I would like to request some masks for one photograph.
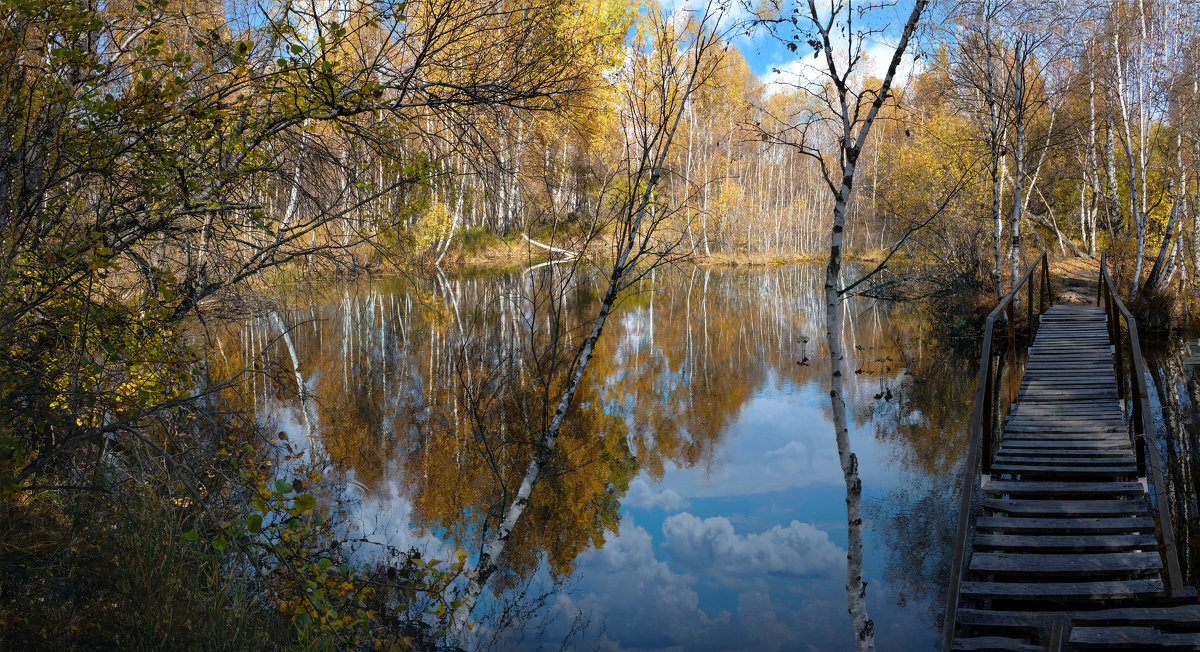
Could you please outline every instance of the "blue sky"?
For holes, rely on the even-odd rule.
[[[752,72],[768,84],[792,84],[817,78],[825,63],[824,57],[814,59],[811,50],[803,44],[795,54],[788,50],[785,44],[773,37],[764,29],[748,25],[751,15],[744,2],[735,0],[725,23],[731,19],[744,26],[734,32],[731,40],[746,60]],[[882,79],[904,23],[912,7],[912,3],[901,0],[898,7],[878,9],[861,19],[856,19],[857,23],[869,29],[877,29],[878,33],[869,35],[864,43],[867,63],[865,70],[872,75]],[[912,54],[915,50],[911,47],[898,71],[899,83],[903,84],[913,73],[921,69],[921,60],[914,61]],[[704,0],[669,0],[662,5],[668,11],[696,11],[704,9]],[[828,13],[828,2],[819,2],[818,9]],[[845,49],[845,39],[834,45],[840,50]]]

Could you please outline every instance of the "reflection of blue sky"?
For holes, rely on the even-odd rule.
[[[650,295],[645,305],[622,308],[612,376],[603,380],[617,397],[626,373],[645,368],[657,373],[652,391],[658,400],[670,400],[673,388],[690,381],[693,355],[669,357],[655,340],[655,322],[691,317],[697,357],[705,337],[721,337],[701,327],[706,311],[724,310],[756,291],[765,317],[746,320],[747,328],[781,324],[778,334],[749,339],[755,350],[746,354],[745,365],[764,359],[763,381],[725,425],[712,458],[693,468],[666,464],[661,481],[639,474],[622,499],[620,532],[607,534],[604,548],[581,553],[567,591],[557,593],[540,615],[548,627],[519,633],[535,645],[561,640],[578,612],[594,624],[575,641],[578,648],[667,650],[784,649],[851,650],[852,638],[844,590],[846,534],[845,491],[828,411],[828,377],[815,373],[805,385],[764,361],[776,356],[821,355],[817,341],[804,353],[792,349],[800,334],[820,332],[810,316],[819,313],[817,293],[803,293],[778,301],[779,285],[770,285],[768,276],[726,279],[693,273],[697,293],[682,316]],[[934,647],[926,597],[903,595],[911,589],[884,582],[914,572],[897,564],[883,538],[894,524],[883,521],[898,510],[951,509],[949,495],[918,506],[913,496],[931,486],[900,468],[895,441],[875,439],[875,423],[925,420],[911,405],[876,401],[863,426],[850,431],[862,472],[867,523],[865,559],[869,606],[882,647],[920,650]],[[445,560],[454,552],[435,533],[413,528],[412,478],[405,478],[403,458],[396,458],[373,491],[364,491],[351,469],[333,483],[322,507],[337,510],[350,538],[362,542],[352,559],[365,562],[385,557],[387,547],[417,550]],[[322,457],[321,443],[304,441],[304,416],[295,400],[270,400],[259,406],[263,422],[292,434],[292,443]],[[397,355],[393,358],[408,380],[390,386],[390,390],[421,393],[422,365]],[[881,387],[879,376],[849,376],[850,395],[868,399]],[[882,313],[849,313],[863,330],[877,325]],[[774,280],[804,287],[814,280],[801,276]],[[549,585],[548,572],[543,567],[531,583]],[[902,369],[895,369],[889,385],[899,392]],[[847,348],[854,353],[856,329],[848,326]],[[310,389],[316,383],[316,372],[305,368]],[[644,365],[647,355],[667,365]],[[350,386],[350,366],[339,380]],[[622,409],[634,412],[633,396]],[[393,423],[376,424],[389,433]]]
[[[725,438],[719,462],[708,468],[669,468],[659,483],[639,475],[623,502],[621,531],[602,548],[580,555],[574,591],[560,598],[560,609],[580,609],[606,624],[600,649],[788,649],[853,649],[853,642],[845,598],[845,491],[831,425],[825,418],[827,393],[815,384],[802,387],[772,383],[744,405]],[[870,609],[880,636],[891,648],[932,648],[933,637],[918,606],[897,607],[898,589],[883,582],[885,556],[868,521],[866,574]],[[864,481],[864,501],[881,500],[906,479],[890,465],[891,453],[866,430],[851,430]]]

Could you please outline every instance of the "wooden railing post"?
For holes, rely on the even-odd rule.
[[[1103,289],[1104,301],[1104,307],[1110,333],[1110,343],[1113,347],[1115,372],[1118,398],[1125,399],[1124,366],[1120,320],[1121,315],[1117,309],[1118,298],[1114,294],[1115,289],[1106,267],[1106,254],[1102,254],[1100,276],[1099,282]]]
[[[1009,384],[1010,405],[1016,402],[1018,397],[1018,391],[1015,320],[1015,310],[1012,302],[1010,301],[1006,309],[1008,332]],[[1019,288],[1014,288],[1013,293],[1015,295],[1019,292]]]
[[[1053,294],[1048,267],[1048,259],[1043,258],[1042,262],[1044,299],[1041,313],[1043,313],[1051,307],[1053,303]]]
[[[1143,416],[1143,393],[1140,389],[1143,381],[1132,376],[1138,372],[1137,365],[1132,365],[1137,356],[1133,350],[1136,340],[1136,326],[1134,326],[1129,339],[1131,371],[1130,401],[1132,405],[1132,415],[1131,420],[1135,449],[1138,477],[1146,477],[1146,453],[1145,430]],[[1126,326],[1131,326],[1127,319]]]
[[[992,459],[994,422],[996,418],[996,407],[993,399],[994,385],[994,370],[993,361],[994,357],[990,351],[984,351],[986,374],[983,413],[984,417],[981,424],[981,446],[982,450],[981,469],[982,474],[990,474]]]
[[[1033,294],[1034,284],[1031,282],[1027,284],[1027,327],[1029,332],[1030,342],[1034,334],[1033,311]]]

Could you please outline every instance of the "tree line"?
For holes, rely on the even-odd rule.
[[[1111,252],[1131,296],[1161,297],[1200,278],[1200,176],[1188,173],[1200,151],[1192,113],[1197,90],[1195,24],[1182,3],[1139,0],[1092,5],[1006,0],[868,7],[839,3],[826,15],[812,2],[669,12],[616,0],[271,2],[0,0],[0,504],[15,542],[26,529],[66,543],[86,521],[95,533],[132,511],[170,525],[152,529],[197,572],[190,590],[219,597],[159,606],[249,614],[237,636],[321,639],[332,645],[421,645],[464,635],[472,607],[496,572],[546,470],[562,462],[559,433],[580,414],[577,401],[609,315],[657,265],[688,257],[781,260],[828,255],[825,296],[834,413],[852,533],[848,591],[861,646],[874,644],[861,583],[857,463],[845,440],[847,407],[841,395],[839,302],[848,296],[998,295],[1040,247],[1083,256]],[[339,563],[308,488],[321,471],[285,442],[295,481],[275,477],[263,449],[282,445],[258,430],[234,397],[247,380],[278,374],[306,400],[300,365],[267,367],[253,355],[241,369],[212,373],[208,321],[264,300],[256,289],[303,276],[383,266],[405,271],[453,262],[477,243],[522,242],[521,236],[547,247],[555,265],[519,297],[529,316],[509,355],[492,360],[466,343],[457,349],[458,399],[478,411],[472,437],[523,446],[526,453],[499,477],[479,548],[448,563],[410,566],[402,584]],[[34,540],[14,545],[10,563],[27,581],[3,587],[5,601],[34,603],[42,590],[121,549],[149,545],[141,526],[89,535],[96,549],[45,558]],[[765,35],[793,57],[764,83],[730,42],[734,27]],[[111,643],[136,631],[184,637],[166,610],[141,622],[119,609],[97,635]],[[596,314],[576,320],[562,318],[592,264],[605,280]],[[24,644],[67,644],[76,629],[36,627],[14,610]],[[378,614],[394,600],[430,608],[398,630]],[[495,411],[520,404],[527,419],[520,433],[493,432]],[[842,279],[844,253],[879,254],[865,279]],[[271,595],[286,623],[228,601]],[[80,582],[79,601],[100,604],[112,577]],[[883,44],[886,72],[868,73],[868,48]],[[164,579],[147,573],[124,594],[149,592]],[[253,578],[220,579],[247,559]],[[53,622],[73,623],[81,611],[64,607]],[[190,612],[188,621],[221,622],[210,614]]]

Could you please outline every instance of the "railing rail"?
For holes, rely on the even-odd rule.
[[[993,444],[998,405],[995,399],[995,384],[1002,379],[994,378],[993,351],[995,320],[1002,312],[1006,316],[1009,393],[1010,403],[1016,401],[1019,388],[1018,366],[1016,360],[1016,300],[1022,288],[1026,289],[1026,305],[1030,342],[1038,326],[1034,319],[1034,284],[1031,280],[1036,270],[1040,267],[1038,296],[1040,300],[1039,316],[1049,308],[1053,301],[1046,255],[1044,251],[986,318],[973,412],[969,428],[967,456],[963,468],[958,527],[953,555],[943,628],[942,649],[949,651],[953,640],[970,517],[982,476],[990,473],[994,449]]]
[[[1132,435],[1135,447],[1138,475],[1143,478],[1148,476],[1153,488],[1157,517],[1156,527],[1163,546],[1160,552],[1163,558],[1168,592],[1173,597],[1183,596],[1185,589],[1175,541],[1173,522],[1170,516],[1166,483],[1162,473],[1161,455],[1158,449],[1148,395],[1144,363],[1139,340],[1136,320],[1119,297],[1119,291],[1108,272],[1106,254],[1102,253],[1097,303],[1108,315],[1109,340],[1114,352],[1114,367],[1119,397],[1126,397],[1124,358],[1129,355],[1129,400],[1132,413],[1131,421]],[[1120,321],[1122,317],[1125,323],[1127,351],[1123,351]]]

